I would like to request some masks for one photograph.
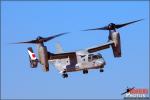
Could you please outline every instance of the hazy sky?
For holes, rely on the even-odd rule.
[[[62,2],[46,1],[32,2],[34,1],[26,2],[28,1],[18,2],[19,1],[9,2],[3,1],[1,7],[1,82],[2,98],[5,99],[72,99],[107,99],[111,98],[116,99],[120,99],[125,96],[119,95],[125,91],[126,87],[147,88],[149,87],[149,16],[149,6],[148,1],[130,2],[132,1],[114,1],[116,2],[108,1],[107,2],[101,1],[83,1],[73,2],[66,1]],[[24,41],[34,39],[38,36],[48,36],[56,34],[63,32],[73,32],[66,35],[55,39],[44,44],[48,46],[48,50],[55,53],[55,45],[57,42],[61,43],[65,51],[73,51],[82,49],[101,44],[107,42],[108,35],[108,31],[95,31],[83,32],[79,30],[94,28],[107,25],[111,22],[118,23],[123,23],[139,19],[144,18],[144,20],[140,22],[125,27],[118,30],[121,34],[122,52],[122,58],[114,58],[113,54],[111,49],[100,51],[106,61],[106,65],[104,71],[104,73],[100,73],[99,70],[90,70],[87,75],[83,75],[81,70],[80,72],[68,73],[70,76],[64,80],[52,64],[49,72],[43,72],[39,63],[38,68],[34,69],[30,69],[29,62],[27,52],[27,47],[33,47],[35,52],[37,53],[35,45],[28,44],[16,45],[8,44],[13,42]]]

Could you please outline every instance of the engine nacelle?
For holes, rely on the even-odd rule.
[[[43,66],[43,70],[45,71],[49,71],[49,67],[48,58],[47,47],[45,46],[40,46],[38,52],[39,50],[38,54],[39,52],[39,61]]]
[[[36,68],[38,64],[38,60],[35,55],[35,53],[34,53],[32,48],[30,47],[29,46],[28,51],[29,59],[31,67],[32,68]]]
[[[113,32],[111,35],[111,40],[115,43],[111,45],[112,47],[113,53],[115,58],[116,57],[121,57],[121,48],[120,35],[118,32]]]
[[[112,43],[112,48],[114,56],[115,57],[121,57],[121,50],[120,46],[116,46],[113,44]]]

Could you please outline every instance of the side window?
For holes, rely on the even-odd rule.
[[[85,61],[85,58],[82,60]]]
[[[67,64],[71,64],[70,63],[69,57],[66,61]]]
[[[88,61],[91,62],[92,60],[92,56],[90,54],[88,57]]]
[[[102,58],[102,56],[99,52],[98,54],[99,58]]]
[[[100,58],[96,55],[94,55],[93,58],[93,60]]]

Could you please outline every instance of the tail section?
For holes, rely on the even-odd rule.
[[[32,48],[30,47],[29,46],[28,51],[29,59],[31,67],[32,68],[36,68],[38,64],[38,60],[35,55],[35,53],[34,53]]]

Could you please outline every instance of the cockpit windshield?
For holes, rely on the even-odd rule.
[[[92,55],[93,61],[95,59],[99,59],[99,56],[98,55],[94,55],[93,57]]]
[[[91,54],[89,55],[88,56],[88,61],[90,61],[102,58],[102,55],[101,54],[93,55],[95,54]]]
[[[102,58],[102,56],[99,52],[98,54],[99,58]]]

